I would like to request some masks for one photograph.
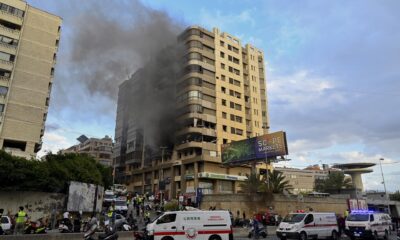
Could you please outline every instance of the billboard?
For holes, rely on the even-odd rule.
[[[231,143],[222,145],[222,162],[226,164],[231,164],[244,163],[263,159],[270,158],[287,155],[288,151],[286,137],[286,132],[280,131],[260,136],[239,141],[231,142]]]

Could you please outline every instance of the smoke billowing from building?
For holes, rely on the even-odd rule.
[[[71,55],[71,60],[76,67],[72,70],[74,75],[86,86],[90,94],[95,95],[99,94],[108,97],[114,101],[116,100],[119,84],[129,77],[141,67],[141,78],[136,88],[140,89],[129,97],[129,113],[133,113],[139,127],[145,129],[146,143],[155,146],[170,142],[173,134],[175,111],[175,81],[180,70],[177,61],[181,55],[177,42],[177,36],[183,29],[180,24],[174,21],[164,12],[148,8],[137,1],[129,2],[125,7],[131,9],[132,16],[113,19],[109,16],[115,16],[102,7],[95,3],[91,7],[91,11],[81,15],[76,21],[82,24],[77,24],[78,28],[73,39],[73,51]],[[125,8],[124,12],[128,12]]]

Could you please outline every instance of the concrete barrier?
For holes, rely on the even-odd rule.
[[[67,233],[63,234],[59,233],[54,234],[53,233],[49,234],[41,234],[19,235],[10,235],[0,236],[0,240],[28,240],[26,239],[33,240],[82,240],[83,238],[83,233]],[[117,239],[122,240],[132,240],[134,239],[133,234],[133,232],[129,231],[131,232],[118,232],[119,238]],[[97,239],[97,235],[95,235],[95,239]]]

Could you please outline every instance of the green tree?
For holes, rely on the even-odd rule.
[[[112,184],[112,171],[110,167],[103,166],[96,162],[91,156],[76,154],[55,154],[49,153],[40,161],[34,159],[30,160],[13,156],[3,151],[0,151],[0,189],[5,190],[27,190],[34,191],[57,192],[66,192],[69,181],[76,181],[101,185],[107,188]]]
[[[350,179],[345,177],[344,173],[339,171],[334,171],[329,173],[328,178],[323,181],[321,185],[321,189],[323,192],[334,193],[340,193],[344,189],[348,189],[353,187]]]
[[[289,180],[286,180],[285,177],[282,172],[275,170],[268,174],[268,182],[266,178],[263,182],[263,187],[264,191],[274,193],[282,193],[286,191],[290,193],[293,188],[289,183]]]
[[[240,184],[240,186],[243,192],[246,193],[250,194],[254,194],[260,191],[261,190],[262,182],[259,175],[253,173],[249,175],[248,174],[247,180],[246,180]]]
[[[390,199],[390,200],[395,201],[400,201],[400,191],[399,190],[394,193],[389,195]]]

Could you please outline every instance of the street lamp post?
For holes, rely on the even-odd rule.
[[[388,202],[390,200],[387,194],[386,186],[384,176],[382,167],[382,163],[380,162],[384,161],[384,158],[380,158],[379,160],[381,173],[382,177],[383,182],[382,180],[382,182],[384,187],[385,197]],[[391,214],[390,207],[390,203],[388,203],[388,211],[389,215]]]

